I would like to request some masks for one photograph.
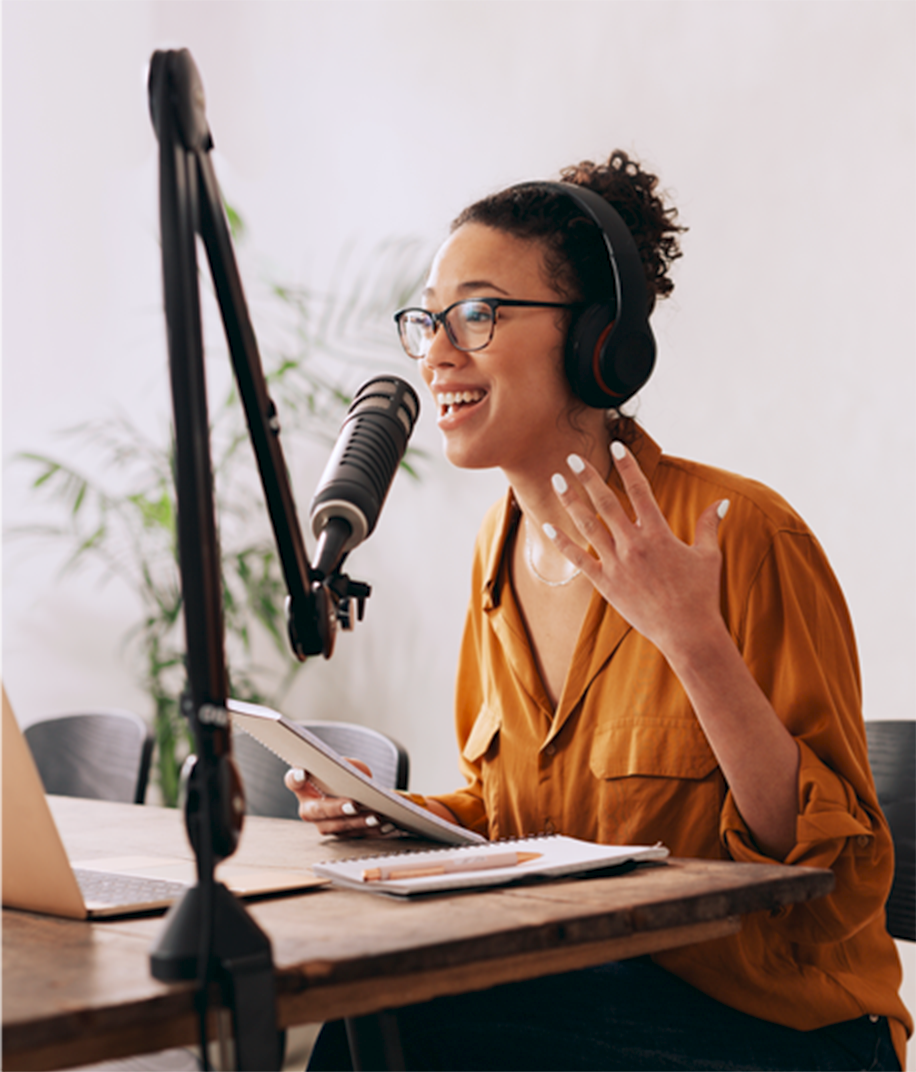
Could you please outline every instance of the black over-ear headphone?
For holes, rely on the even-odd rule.
[[[539,182],[522,184],[568,198],[596,224],[603,238],[609,261],[608,300],[589,305],[575,317],[568,335],[565,359],[566,374],[576,395],[590,406],[604,409],[621,406],[646,383],[654,367],[656,352],[656,343],[648,321],[648,294],[643,265],[634,240],[622,218],[604,198],[590,189],[567,183]]]

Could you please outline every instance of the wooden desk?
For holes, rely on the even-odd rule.
[[[251,906],[252,915],[271,937],[277,974],[279,1023],[284,1026],[360,1015],[443,995],[584,967],[726,935],[740,928],[740,915],[822,896],[835,882],[830,871],[712,861],[674,860],[619,876],[497,889],[408,902],[327,887]],[[147,952],[162,926],[161,917],[84,924],[5,909],[3,916],[3,1067],[25,1070],[64,1067],[197,1042],[190,984],[163,985],[150,977]],[[189,855],[180,814],[172,810],[51,797],[56,820],[71,858],[97,858],[127,851]],[[238,862],[283,865],[379,851],[379,842],[345,844],[321,840],[306,823],[249,818],[237,856]]]

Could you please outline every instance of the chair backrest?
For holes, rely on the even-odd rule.
[[[888,930],[896,938],[916,941],[916,720],[889,720],[885,721],[865,721],[870,763],[875,781],[879,802],[890,826],[895,850],[895,872],[893,884],[886,908]]]
[[[23,732],[34,758],[47,793],[130,803],[144,803],[146,794],[153,746],[153,740],[146,725],[140,717],[130,711],[109,710],[90,713],[73,713],[42,720],[25,727]]]
[[[407,753],[396,741],[379,731],[353,723],[324,721],[310,721],[301,723],[342,756],[361,760],[369,766],[375,779],[387,789],[407,789],[409,775],[409,761]],[[237,732],[233,734],[233,757],[241,774],[246,796],[246,810],[247,814],[284,818],[298,818],[297,799],[282,783],[289,765],[245,732]]]

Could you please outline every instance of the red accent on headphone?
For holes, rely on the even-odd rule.
[[[599,337],[594,348],[592,361],[594,378],[602,390],[608,395],[619,398],[622,394],[613,390],[607,386],[602,376],[600,366],[600,356],[604,343],[616,323],[612,320],[609,325],[605,328]]]

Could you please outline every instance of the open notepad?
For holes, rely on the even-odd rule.
[[[544,835],[512,841],[500,841],[459,848],[443,848],[425,851],[399,853],[314,864],[312,869],[316,875],[329,879],[336,884],[363,891],[408,896],[447,890],[481,887],[596,872],[636,862],[665,859],[670,853],[664,846],[617,846],[596,844],[561,835]],[[506,866],[487,867],[487,857],[504,858],[507,853],[527,857],[524,861]],[[440,872],[410,877],[414,871]],[[392,877],[384,877],[387,872],[393,872]]]

